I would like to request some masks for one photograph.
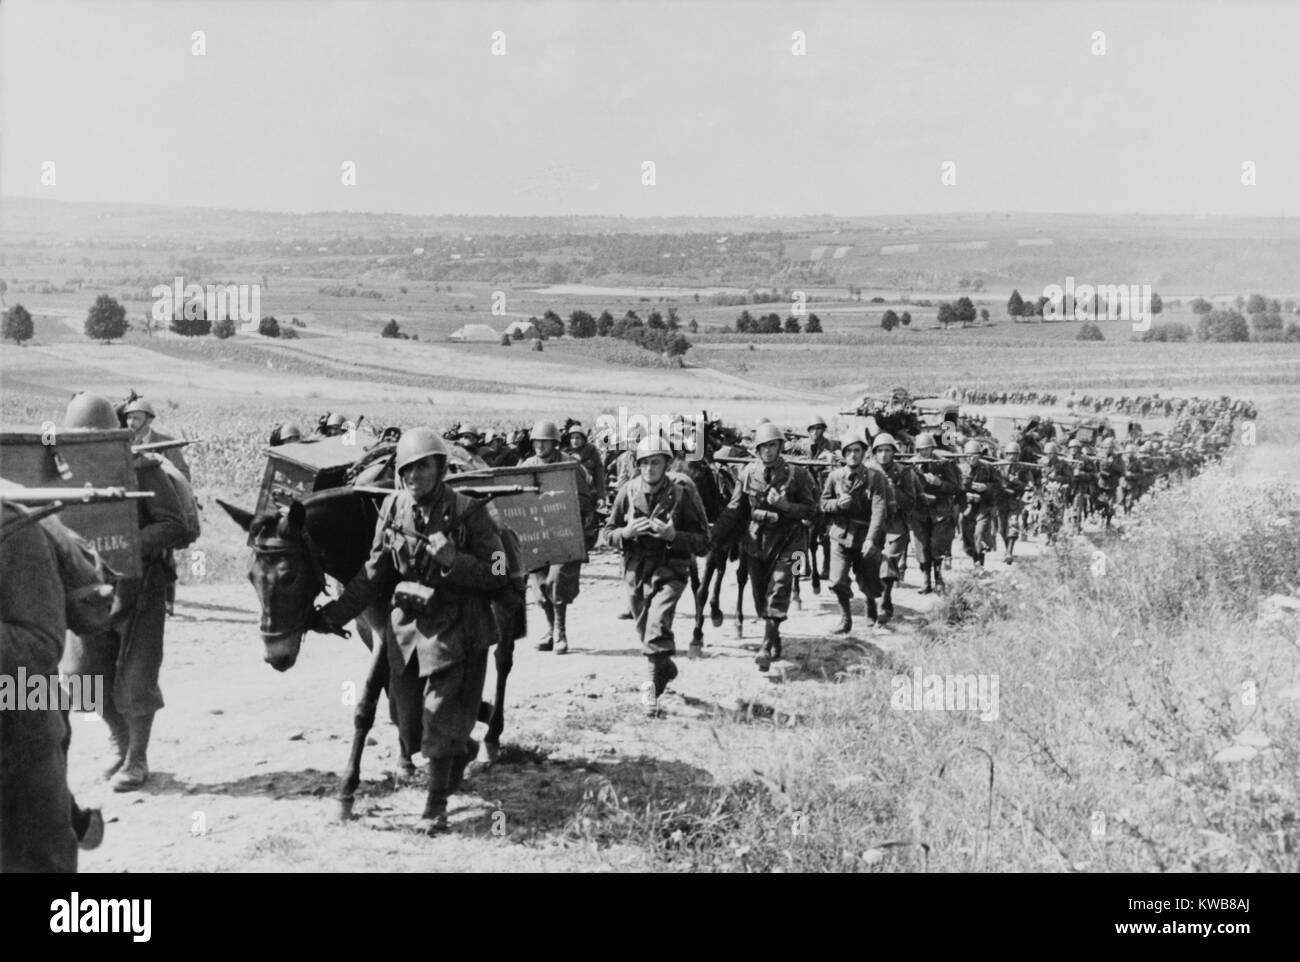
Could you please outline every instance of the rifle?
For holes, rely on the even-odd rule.
[[[153,492],[128,491],[119,487],[97,488],[34,488],[14,487],[0,489],[0,502],[24,505],[35,505],[39,507],[5,523],[0,528],[0,541],[78,501],[89,503],[153,498]]]
[[[178,439],[169,441],[153,442],[144,444],[132,445],[132,455],[150,452],[157,452],[175,449],[194,443],[205,443],[200,439]]]

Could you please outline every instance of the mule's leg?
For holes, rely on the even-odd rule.
[[[707,593],[704,585],[702,585],[698,560],[692,556],[690,564],[690,577],[691,593],[694,599],[693,631],[691,645],[691,649],[700,649],[703,645],[703,624],[704,616],[702,596]]]
[[[513,658],[515,641],[507,638],[509,632],[505,632],[500,639],[495,652],[496,682],[494,699],[485,742],[487,760],[494,763],[499,760],[500,746],[500,737],[504,728],[507,679],[513,666]]]
[[[714,554],[710,554],[708,561],[708,570],[712,575],[712,588],[709,600],[711,624],[715,627],[722,627],[724,620],[724,615],[720,605],[720,593],[726,572],[727,556],[725,552],[720,551]]]
[[[348,765],[340,791],[340,818],[345,821],[351,818],[356,788],[359,786],[361,761],[368,735],[373,728],[380,692],[388,689],[389,671],[387,656],[382,640],[376,645],[369,631],[358,622],[358,627],[363,638],[370,644],[371,658],[362,692],[354,714],[354,736],[349,756]],[[409,766],[409,757],[403,754],[403,762]]]
[[[735,625],[736,639],[743,638],[743,601],[746,587],[749,579],[748,568],[748,556],[742,552],[739,556],[736,573],[737,585],[737,601],[735,615]]]

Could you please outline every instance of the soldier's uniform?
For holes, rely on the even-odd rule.
[[[912,540],[916,547],[918,562],[926,579],[922,594],[944,586],[941,572],[943,560],[950,556],[956,529],[956,513],[962,485],[959,470],[951,460],[936,459],[916,465],[921,485],[921,496],[912,515]],[[918,438],[917,455],[933,454],[933,437],[928,438],[928,446],[921,441],[924,436]]]
[[[177,468],[186,479],[192,483],[191,469],[185,459],[183,446],[154,452],[166,458]],[[174,441],[173,437],[155,431],[150,423],[142,433],[134,438],[132,442],[133,445],[141,445]]]
[[[102,588],[106,571],[90,545],[51,516],[36,523],[24,523],[28,510],[8,502],[3,505],[3,524],[23,524],[23,528],[9,531],[0,550],[0,675],[14,680],[21,668],[31,678],[51,679],[57,676],[67,628],[102,629],[108,621],[110,590]],[[102,838],[102,819],[98,813],[80,810],[67,786],[66,773],[71,730],[57,690],[46,688],[46,709],[18,705],[0,708],[0,872],[76,872],[78,842],[91,849],[99,840],[86,837],[93,819]],[[19,691],[16,696],[23,699],[29,691]],[[94,689],[82,688],[83,698]],[[78,708],[97,708],[84,702]]]
[[[791,465],[778,455],[773,464],[765,465],[760,458],[745,465],[739,473],[728,509],[732,512],[748,509],[749,525],[743,548],[749,558],[749,574],[754,602],[758,616],[766,620],[764,652],[780,658],[779,624],[788,616],[795,554],[806,550],[806,530],[803,522],[813,517],[818,505],[817,491],[806,469]],[[754,446],[783,440],[780,431],[769,423],[760,425]],[[781,507],[768,501],[769,491],[779,494],[787,503]],[[764,671],[772,658],[759,654],[759,666]],[[759,440],[770,435],[767,443]]]
[[[67,675],[103,676],[105,699],[102,716],[108,727],[114,755],[106,772],[116,792],[140,788],[148,778],[147,751],[155,712],[165,705],[158,681],[163,655],[167,589],[176,579],[170,553],[189,541],[179,501],[157,455],[144,454],[134,457],[137,490],[151,492],[154,497],[135,501],[141,542],[142,575],[117,581],[108,630],[86,634],[70,633],[61,666]],[[64,427],[110,429],[117,427],[115,414],[111,422],[96,415],[108,401],[81,394],[70,402]]]
[[[1002,466],[997,499],[998,532],[1002,540],[1005,552],[1003,560],[1007,565],[1012,563],[1015,543],[1021,535],[1021,519],[1025,509],[1026,499],[1037,484],[1035,468],[1033,464],[1020,460],[1021,449],[1016,445],[1010,445],[1003,456],[1014,463]]]
[[[539,650],[566,653],[568,648],[566,614],[567,608],[578,596],[580,588],[581,561],[551,565],[532,574],[531,579],[538,594],[539,603],[548,621],[548,632],[537,646]],[[547,456],[535,454],[522,462],[521,467],[528,467],[566,463],[577,463],[575,458],[558,447],[559,430],[552,422],[539,422],[531,431],[532,440],[554,440],[556,445]],[[575,473],[579,504],[586,544],[589,550],[594,545],[597,531],[596,501],[584,470]]]
[[[886,619],[893,616],[892,592],[895,582],[902,580],[904,560],[908,549],[913,515],[922,501],[922,487],[913,467],[894,459],[887,464],[879,464],[890,484],[891,504],[885,527],[882,584],[883,591],[882,612]],[[897,450],[897,444],[892,436],[882,432],[873,439],[873,451],[879,459],[879,450],[887,445]]]
[[[1000,487],[1000,476],[995,466],[978,459],[972,464],[963,459],[959,468],[966,497],[966,504],[961,523],[963,545],[967,554],[978,566],[983,566],[986,552],[996,550],[998,492]],[[966,448],[967,455],[982,451],[977,441],[969,441]]]
[[[672,624],[678,602],[688,582],[693,555],[707,552],[710,529],[697,492],[684,476],[667,473],[653,489],[641,476],[633,478],[617,492],[603,532],[606,543],[623,551],[623,577],[643,654],[647,657],[653,694],[646,707],[654,710],[654,702],[676,671],[670,660],[676,651]],[[623,528],[638,517],[671,523],[675,533],[670,541],[647,534],[626,538]],[[642,441],[637,453],[643,458],[661,454],[667,462],[672,453],[657,438]]]
[[[336,600],[323,607],[316,615],[323,626],[340,626],[355,618],[377,598],[392,598],[386,639],[391,678],[404,696],[397,699],[397,714],[405,745],[419,744],[430,765],[430,796],[425,818],[445,817],[446,801],[477,747],[469,738],[479,714],[490,646],[499,639],[489,594],[508,584],[503,543],[487,510],[441,482],[420,501],[406,488],[387,496],[381,507],[369,558]],[[426,428],[404,434],[396,457],[399,474],[404,463],[439,454],[440,439]],[[441,565],[414,533],[436,541],[441,534],[455,546],[454,561]],[[417,601],[411,585],[433,590],[430,600]]]
[[[841,621],[832,633],[844,634],[851,630],[850,600],[851,596],[850,577],[855,580],[866,599],[867,617],[873,623],[877,618],[876,599],[883,592],[879,577],[880,557],[889,510],[889,482],[879,465],[865,460],[855,467],[846,464],[830,471],[822,488],[820,507],[827,520],[827,528],[831,547],[829,573],[832,592],[836,595],[841,611]],[[860,438],[845,437],[843,446],[860,445],[865,453],[866,441]]]
[[[607,487],[604,459],[602,452],[581,433],[581,428],[576,426],[570,432],[570,437],[577,432],[584,438],[583,444],[577,448],[569,447],[565,453],[582,464],[586,471],[591,490],[597,501],[603,501]]]

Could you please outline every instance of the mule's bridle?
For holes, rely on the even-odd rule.
[[[262,631],[263,639],[276,639],[295,634],[305,637],[308,632],[311,614],[314,610],[314,600],[323,590],[326,583],[324,571],[317,556],[313,542],[304,527],[301,539],[296,541],[275,537],[253,540],[251,547],[259,560],[288,555],[296,555],[306,558],[308,573],[314,587],[308,607],[293,627],[277,632]]]

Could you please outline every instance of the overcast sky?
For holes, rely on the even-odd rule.
[[[0,6],[2,83],[0,192],[77,201],[137,202],[287,211],[342,210],[519,215],[863,215],[995,210],[1300,215],[1300,83],[1296,79],[1300,3],[1134,2],[747,2],[743,0],[528,2],[182,2],[6,0]],[[1257,186],[1242,187],[1242,162],[1256,163]],[[56,186],[41,186],[41,164],[55,161]],[[356,187],[340,183],[343,162],[356,163]],[[940,184],[944,161],[956,164],[956,186]],[[1105,31],[1106,55],[1093,56],[1093,31]],[[206,55],[192,55],[193,32],[205,31]],[[505,56],[492,55],[494,30],[505,33]],[[644,161],[655,163],[655,186],[642,186]],[[792,53],[795,30],[806,36],[806,56]]]

